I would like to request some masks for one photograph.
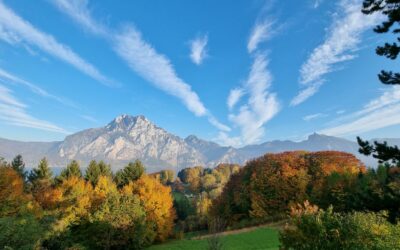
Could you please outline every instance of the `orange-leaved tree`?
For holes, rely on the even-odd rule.
[[[142,175],[137,181],[131,182],[123,188],[123,193],[128,194],[133,194],[138,195],[140,200],[144,207],[146,214],[146,218],[147,222],[154,225],[156,229],[156,240],[160,241],[164,241],[172,232],[173,227],[173,223],[175,216],[175,211],[173,207],[173,199],[171,193],[171,188],[163,185],[158,180],[147,175]]]

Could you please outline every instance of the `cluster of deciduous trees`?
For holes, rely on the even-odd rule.
[[[198,166],[190,168],[185,168],[178,173],[178,177],[176,181],[172,183],[175,201],[175,207],[177,212],[178,224],[181,230],[188,231],[198,230],[207,228],[210,217],[209,210],[213,201],[220,195],[225,185],[233,174],[239,172],[240,166],[233,164],[221,164],[212,169]]]
[[[175,216],[171,188],[164,185],[156,178],[146,175],[142,164],[138,161],[129,164],[113,176],[110,165],[101,162],[92,161],[83,175],[78,162],[72,161],[57,177],[53,177],[52,172],[47,163],[46,159],[42,159],[37,167],[27,174],[24,169],[24,164],[20,155],[9,164],[1,160],[0,167],[0,246],[16,249],[30,249],[42,247],[49,249],[140,249],[156,241],[162,241],[171,235]]]
[[[213,214],[224,218],[232,224],[243,219],[259,218],[261,219],[274,216],[285,215],[292,205],[303,202],[304,200],[309,199],[318,204],[326,202],[330,204],[330,198],[326,196],[326,189],[328,188],[330,176],[347,176],[350,178],[356,178],[367,171],[361,162],[351,154],[331,151],[310,153],[306,152],[298,151],[296,152],[288,152],[277,154],[269,154],[249,162],[241,170],[238,174],[232,176],[230,180],[225,187],[221,196],[215,200],[212,209]]]
[[[207,229],[209,221],[223,221],[224,225],[236,226],[244,222],[263,222],[268,219],[286,217],[293,207],[307,200],[323,209],[333,206],[332,210],[336,212],[369,211],[376,212],[386,210],[390,221],[395,222],[400,216],[400,168],[395,160],[380,166],[376,169],[368,169],[356,158],[351,154],[333,151],[313,152],[296,151],[277,154],[268,154],[249,162],[241,169],[238,165],[222,164],[212,169],[197,166],[181,170],[176,176],[170,169],[147,175],[141,161],[135,161],[113,174],[110,165],[103,162],[92,161],[83,174],[77,161],[71,161],[59,175],[54,177],[46,159],[42,159],[36,168],[27,173],[21,156],[17,156],[11,163],[0,161],[0,246],[8,246],[16,249],[42,247],[49,249],[84,248],[91,249],[104,248],[109,249],[142,248],[156,241],[164,241],[175,232],[191,231]],[[288,230],[287,239],[291,237]]]

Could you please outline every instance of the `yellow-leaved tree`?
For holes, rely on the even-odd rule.
[[[123,193],[128,194],[133,194],[138,196],[140,200],[144,207],[146,214],[146,219],[148,223],[155,225],[157,235],[156,240],[160,241],[164,241],[172,232],[173,227],[173,223],[175,216],[175,211],[173,207],[173,199],[171,193],[171,188],[163,185],[160,181],[147,175],[142,175],[142,177],[135,182],[131,182],[123,188]]]

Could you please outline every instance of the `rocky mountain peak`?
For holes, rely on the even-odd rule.
[[[146,117],[142,115],[134,116],[124,114],[117,117],[109,123],[106,127],[109,130],[113,130],[128,131],[135,127],[143,127],[154,126]]]
[[[184,139],[186,142],[199,142],[200,140],[197,136],[193,135],[190,135],[188,136]]]
[[[315,131],[314,133],[309,135],[308,138],[309,141],[314,141],[321,140],[328,137],[328,136],[316,133]]]

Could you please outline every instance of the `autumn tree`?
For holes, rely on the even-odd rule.
[[[146,214],[146,223],[155,225],[156,240],[160,241],[164,241],[172,232],[173,227],[173,223],[175,216],[175,212],[173,206],[173,200],[171,194],[171,188],[163,185],[156,179],[143,174],[142,177],[135,182],[131,182],[123,188],[123,193],[128,195],[131,194],[138,195],[139,199],[143,203]]]
[[[126,166],[122,169],[118,171],[117,172],[114,179],[118,187],[120,188],[126,185],[131,181],[135,181],[141,177],[145,172],[145,168],[141,161],[137,160],[135,162],[131,162]]]
[[[197,167],[190,168],[186,168],[182,170],[178,173],[178,176],[182,182],[189,185],[190,189],[190,191],[194,193],[198,193],[200,192],[201,184],[201,176],[203,176],[205,169],[200,166],[195,166]]]
[[[321,189],[325,183],[325,178],[333,173],[347,174],[356,177],[360,172],[364,172],[365,168],[360,161],[350,154],[339,152],[330,151],[309,153],[307,152],[298,151],[296,152],[287,152],[276,154],[267,154],[257,159],[248,162],[238,173],[233,175],[225,187],[223,193],[213,203],[212,212],[214,216],[219,216],[231,223],[246,218],[251,218],[262,219],[271,216],[275,216],[284,215],[292,204],[301,203],[305,200],[311,197],[318,201],[322,196]]]
[[[162,170],[160,173],[160,180],[164,185],[168,185],[173,183],[175,178],[175,174],[173,170]]]
[[[60,221],[60,225],[67,225],[70,223],[77,221],[83,217],[86,217],[90,213],[93,201],[93,189],[92,185],[81,178],[75,176],[71,176],[71,177],[62,181],[62,182],[56,189],[60,194],[60,198],[59,205],[62,212],[62,221]]]
[[[372,14],[377,13],[383,14],[387,18],[381,24],[375,27],[374,31],[381,34],[391,32],[397,35],[400,33],[400,29],[396,26],[400,25],[400,0],[364,0],[362,12],[368,15]],[[392,43],[386,43],[382,46],[378,46],[376,49],[376,53],[381,56],[384,56],[394,61],[398,56],[400,52],[400,46],[397,42],[400,42],[400,37],[397,37],[397,41]],[[385,84],[397,85],[400,84],[400,73],[396,72],[382,70],[380,74],[378,75],[381,82]]]
[[[25,209],[28,202],[28,199],[24,193],[24,182],[21,176],[16,171],[9,167],[4,167],[0,167],[0,217],[11,216],[15,216],[20,214],[21,210]]]

